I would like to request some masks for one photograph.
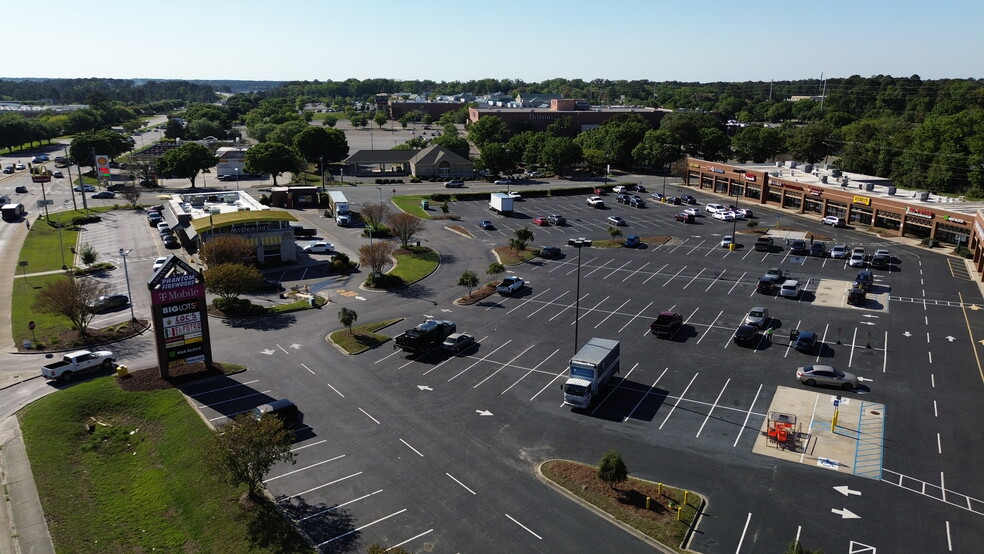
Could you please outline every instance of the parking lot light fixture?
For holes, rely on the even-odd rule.
[[[591,247],[592,241],[582,238],[568,239],[568,245],[574,247],[578,250],[576,281],[575,306],[575,314],[574,325],[575,329],[574,342],[574,353],[578,350],[579,341],[578,337],[579,323],[579,304],[580,292],[579,294],[580,280],[581,252],[582,247]]]
[[[735,169],[734,171],[738,176],[739,182],[739,186],[737,190],[735,190],[734,195],[736,199],[735,210],[733,221],[733,234],[732,232],[733,241],[735,241],[736,237],[737,211],[739,207],[739,203],[740,197],[743,193],[744,189],[744,174],[747,172],[743,169]],[[729,196],[731,193],[729,190]]]
[[[137,322],[134,311],[133,300],[128,273],[127,259],[127,255],[133,251],[131,250],[125,250],[120,247],[119,252],[123,259],[124,267],[125,280],[127,288],[127,295],[129,300],[131,317],[131,322]]]

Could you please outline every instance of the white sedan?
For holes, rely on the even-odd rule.
[[[513,199],[514,200],[522,200],[522,197],[520,193],[513,191],[511,191],[507,193],[509,197]]]
[[[713,218],[724,221],[735,221],[735,213],[728,211],[717,211],[712,214]]]
[[[625,192],[627,192],[627,188],[625,186],[619,185],[614,187],[613,187],[612,191],[617,194]]]
[[[92,185],[90,185],[84,184],[86,185],[76,186],[72,189],[76,192],[95,192],[96,188]]]
[[[701,216],[701,212],[699,208],[691,207],[692,208],[687,208],[683,210],[683,213],[691,215],[696,217]]]
[[[498,185],[505,184],[510,184],[513,182],[509,179],[500,179],[494,181],[494,184]]]
[[[732,235],[725,235],[721,241],[720,246],[724,248],[729,248],[733,243],[734,245],[734,240]]]
[[[309,253],[331,253],[335,251],[333,243],[323,242],[316,242],[306,245],[303,249],[304,252]]]

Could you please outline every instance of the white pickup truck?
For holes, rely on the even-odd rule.
[[[503,279],[497,287],[496,290],[500,295],[507,295],[512,294],[520,290],[524,287],[525,283],[522,278],[515,276],[508,276]]]
[[[109,369],[113,367],[115,355],[110,351],[101,351],[91,352],[86,349],[65,354],[61,361],[42,366],[42,375],[48,379],[55,379],[70,380],[74,374],[81,373],[99,368]]]

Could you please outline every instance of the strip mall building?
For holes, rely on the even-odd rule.
[[[974,264],[980,276],[984,267],[984,202],[967,202],[962,198],[943,197],[924,192],[898,189],[888,180],[843,172],[828,166],[801,165],[794,162],[781,162],[770,165],[733,165],[688,158],[685,184],[707,191],[734,197],[737,207],[765,206],[799,214],[843,217],[851,226],[880,228],[897,231],[900,235],[923,239],[928,238],[952,245],[963,244],[972,250]]]

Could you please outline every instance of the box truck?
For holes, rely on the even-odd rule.
[[[512,213],[514,199],[506,193],[491,193],[489,209],[500,214],[505,215]]]
[[[580,408],[588,408],[614,375],[619,372],[620,354],[620,343],[615,340],[596,338],[592,338],[584,345],[570,361],[568,379],[562,386],[564,394],[564,404]]]

